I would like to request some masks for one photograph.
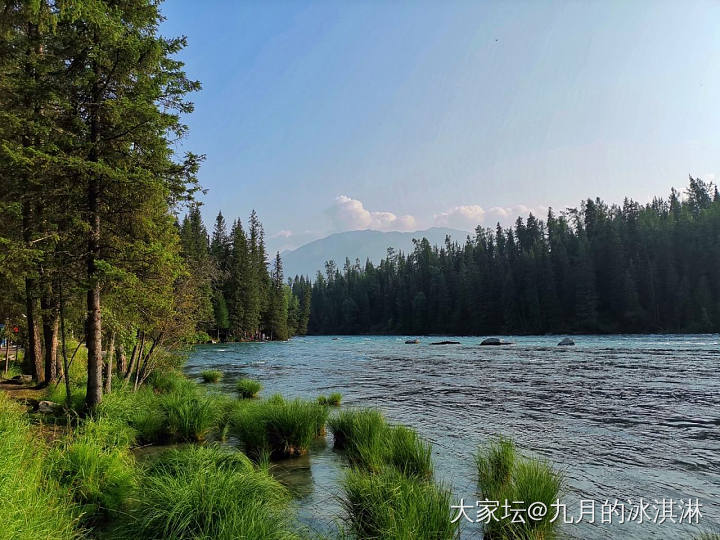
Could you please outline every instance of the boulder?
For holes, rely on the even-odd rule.
[[[499,345],[503,344],[501,340],[498,338],[493,338],[495,337],[491,338],[487,338],[481,342],[481,345],[485,346],[490,345]]]
[[[567,337],[563,339],[558,343],[558,346],[570,346],[575,345],[575,342],[570,338]]]
[[[405,341],[405,344],[419,344],[420,342],[420,340],[418,339],[412,339],[414,340],[409,340]]]
[[[63,405],[50,401],[45,400],[39,402],[37,407],[37,411],[44,414],[55,414],[63,409]]]
[[[447,341],[443,341],[435,342],[431,343],[431,345],[445,345],[456,344],[460,344],[460,342],[458,341],[453,341],[445,340]]]
[[[8,381],[9,383],[14,384],[20,385],[33,383],[32,382],[32,376],[30,375],[17,375]]]

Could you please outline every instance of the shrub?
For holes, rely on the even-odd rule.
[[[245,399],[252,398],[256,397],[261,390],[262,386],[260,382],[247,378],[242,378],[236,383],[236,387],[239,394],[241,398]]]
[[[0,508],[2,523],[0,530],[0,540],[72,539],[81,537],[81,532],[76,526],[76,521],[73,514],[77,510],[76,506],[51,478],[43,470],[46,448],[45,444],[33,436],[27,415],[21,407],[11,401],[4,393],[0,391],[0,500],[2,504]]]
[[[457,537],[459,522],[451,523],[452,518],[450,510],[451,494],[449,490],[430,482],[407,477],[395,470],[389,468],[377,474],[352,468],[346,475],[343,483],[344,495],[342,502],[345,514],[353,532],[358,538],[427,539],[447,539]]]
[[[50,460],[52,473],[62,486],[66,487],[75,501],[81,505],[84,520],[93,521],[107,517],[122,509],[135,487],[134,461],[128,451],[108,447],[101,441],[94,440],[92,434],[88,433],[57,448],[53,452]]]
[[[223,375],[222,371],[216,370],[206,370],[201,373],[202,380],[206,383],[218,383],[222,379]]]
[[[513,506],[525,510],[533,503],[541,502],[549,509],[559,496],[563,484],[562,476],[544,461],[527,458],[517,458],[514,444],[506,439],[498,439],[484,449],[480,449],[476,457],[480,490],[487,500],[500,501],[523,501]],[[556,523],[551,522],[551,513],[549,512],[540,520],[525,519],[526,523],[514,522],[510,519],[492,520],[485,526],[485,536],[492,538],[547,538],[552,536]]]
[[[230,454],[214,448],[190,447],[165,453],[150,469],[142,484],[142,493],[134,512],[119,535],[128,538],[172,538],[179,539],[202,538],[232,539],[237,538],[270,539],[296,539],[289,522],[289,496],[287,491],[267,473],[255,469],[242,454]]]
[[[333,406],[338,406],[341,404],[342,396],[340,393],[335,392],[330,394],[327,399],[327,404]]]
[[[231,421],[231,429],[243,443],[247,452],[257,459],[263,452],[268,452],[271,458],[276,459],[298,455],[306,453],[313,439],[319,435],[324,427],[327,417],[327,410],[318,404],[297,399],[290,401],[274,399],[255,403],[250,403],[236,411]]]

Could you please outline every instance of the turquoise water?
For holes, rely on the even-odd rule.
[[[222,344],[196,347],[188,361],[187,372],[191,377],[212,366],[226,373],[220,387],[231,392],[236,379],[247,375],[264,383],[263,395],[274,393],[311,398],[337,390],[343,394],[343,407],[370,406],[381,408],[392,421],[412,426],[433,443],[437,477],[451,486],[457,500],[476,501],[476,480],[472,455],[478,445],[496,433],[512,437],[524,453],[545,458],[564,471],[567,488],[562,498],[570,515],[579,515],[579,499],[597,500],[597,521],[561,525],[563,535],[578,538],[689,538],[703,530],[720,530],[720,335],[699,335],[574,336],[575,347],[556,347],[561,336],[504,336],[512,345],[480,347],[481,338],[422,338],[419,345],[403,343],[414,336],[302,337],[287,342]],[[297,498],[300,518],[317,531],[329,531],[341,512],[338,503],[344,462],[332,449],[331,435],[305,457],[277,465],[276,474],[291,487]],[[699,499],[702,506],[698,525],[653,522],[600,524],[599,505],[606,500],[640,499]],[[463,538],[481,537],[481,525],[465,522]],[[457,340],[459,345],[430,346],[440,339]]]

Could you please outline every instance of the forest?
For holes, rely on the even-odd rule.
[[[645,205],[626,199],[621,206],[608,204],[598,199],[586,199],[580,206],[557,213],[550,210],[544,222],[531,214],[508,228],[485,229],[480,227],[462,243],[447,240],[444,246],[432,246],[424,239],[415,241],[414,252],[405,254],[388,249],[387,257],[377,265],[346,260],[342,270],[331,260],[313,282],[309,334],[361,333],[438,334],[486,335],[493,334],[691,332],[716,332],[720,326],[720,195],[712,184],[691,176],[684,194],[673,189],[667,199],[657,198]]]
[[[43,386],[59,380],[73,358],[66,343],[73,338],[87,348],[87,403],[92,409],[109,389],[113,371],[140,384],[174,358],[173,354],[193,343],[215,340],[285,339],[306,327],[309,310],[309,285],[298,279],[292,290],[284,281],[279,256],[269,270],[261,223],[253,211],[246,232],[236,220],[229,234],[220,215],[211,242],[201,219],[197,172],[204,156],[178,150],[188,128],[181,119],[194,109],[189,97],[201,84],[187,77],[175,55],[186,46],[185,38],[165,38],[157,32],[162,16],[157,3],[140,0],[122,3],[68,2],[7,2],[0,18],[0,258],[0,315],[4,336],[24,346],[24,370]]]

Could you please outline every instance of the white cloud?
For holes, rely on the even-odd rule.
[[[410,215],[397,215],[391,212],[383,211],[371,211],[366,209],[361,201],[349,197],[345,195],[339,195],[335,200],[333,206],[326,211],[337,229],[342,230],[357,230],[364,229],[408,231],[414,230],[416,226],[415,218]]]
[[[517,205],[509,207],[492,207],[486,210],[479,205],[460,205],[443,212],[434,215],[434,225],[452,227],[467,230],[473,230],[477,225],[492,226],[499,222],[504,226],[513,224],[518,217],[526,218],[530,213],[543,220],[548,209],[542,206],[530,207],[523,205]]]
[[[290,230],[281,230],[271,236],[271,238],[288,238],[292,236],[293,236],[293,232]]]

